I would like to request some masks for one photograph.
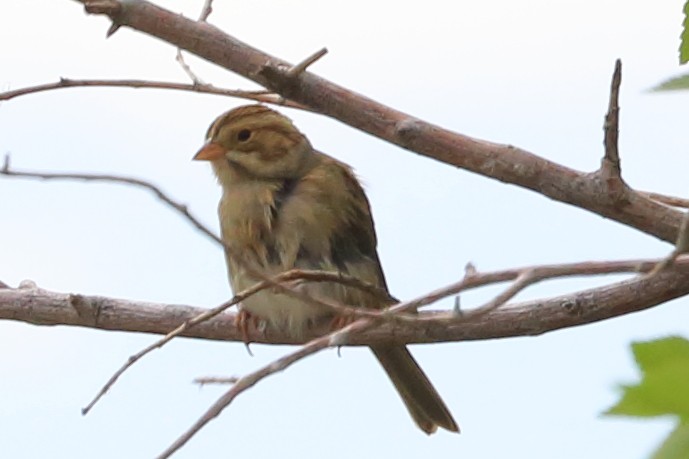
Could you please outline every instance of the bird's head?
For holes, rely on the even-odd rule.
[[[311,145],[304,135],[295,128],[290,119],[271,109],[262,105],[249,105],[236,108],[221,115],[212,123],[207,132],[205,145],[194,155],[194,160],[207,160],[211,162],[220,181],[224,182],[226,176],[239,174],[256,179],[293,179],[299,177],[313,152]]]

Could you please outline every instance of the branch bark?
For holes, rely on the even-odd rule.
[[[359,334],[351,334],[342,345],[368,345],[393,342],[405,344],[451,342],[538,335],[560,329],[599,321],[647,309],[667,301],[689,294],[689,256],[679,258],[671,268],[652,276],[637,276],[631,279],[596,288],[551,298],[508,305],[465,320],[461,315],[445,312],[420,312],[418,321],[387,321]],[[66,325],[108,330],[165,334],[206,311],[206,309],[191,306],[143,302],[93,296],[52,292],[31,286],[17,289],[0,289],[0,319],[14,320],[39,325]],[[243,332],[235,325],[235,313],[224,312],[181,333],[181,336],[214,340],[243,341]],[[247,329],[249,341],[270,344],[298,344],[330,333],[329,324],[311,328],[301,341],[272,329],[266,333],[251,326]],[[582,263],[577,265],[589,265],[588,273],[643,271],[649,271],[661,260],[630,260],[610,269],[611,263]],[[517,278],[519,274],[535,268],[521,268],[482,275],[483,282],[465,282],[466,289]],[[415,300],[419,305],[428,304],[456,293],[460,289],[444,288]]]

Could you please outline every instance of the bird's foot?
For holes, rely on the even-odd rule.
[[[332,319],[330,323],[330,330],[333,331],[341,329],[355,321],[357,317],[347,314],[336,314]]]
[[[250,345],[249,332],[249,325],[252,325],[254,329],[261,330],[261,320],[256,316],[252,314],[248,311],[240,307],[238,312],[235,318],[234,325],[241,331],[242,339],[248,352],[252,357],[253,355],[249,346]]]

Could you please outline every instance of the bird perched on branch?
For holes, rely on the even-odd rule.
[[[259,272],[270,277],[291,269],[312,269],[344,273],[388,291],[376,249],[377,241],[368,201],[350,166],[313,149],[309,141],[287,117],[262,105],[250,105],[236,108],[218,117],[208,129],[206,142],[193,159],[210,161],[222,189],[219,211],[222,238],[227,246],[226,258],[231,286],[236,293],[250,287],[260,280],[248,272]],[[387,373],[419,428],[430,435],[440,427],[456,433],[459,429],[451,414],[431,383],[404,345],[374,345],[371,349]],[[280,294],[267,288],[246,299],[242,304],[243,310],[294,336],[301,336],[310,324],[334,316],[330,309]],[[316,299],[332,300],[348,306],[381,309],[391,305],[392,301],[354,287],[332,282],[312,282],[300,286],[301,290]]]

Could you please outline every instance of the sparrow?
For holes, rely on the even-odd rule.
[[[193,159],[209,161],[222,189],[219,212],[222,239],[226,245],[225,255],[230,283],[234,292],[242,291],[261,280],[248,273],[247,269],[270,277],[292,269],[321,270],[346,274],[388,290],[377,252],[377,239],[368,200],[351,167],[313,148],[307,137],[297,129],[289,118],[263,105],[248,105],[233,109],[219,116],[208,129],[205,143]],[[450,412],[426,375],[404,345],[375,345],[370,348],[397,390],[412,418],[422,431],[430,435],[440,427],[456,433],[459,429]],[[242,301],[242,310],[295,337],[302,336],[312,323],[333,318],[333,310],[265,289]],[[357,288],[331,282],[314,282],[300,285],[301,290],[314,298],[332,300],[348,306],[383,309],[394,303]]]

